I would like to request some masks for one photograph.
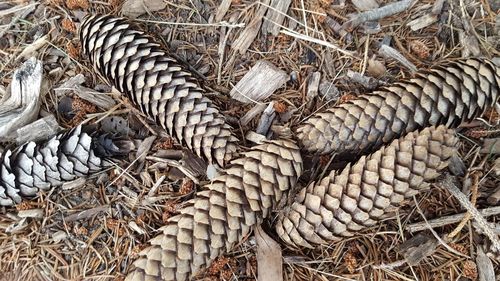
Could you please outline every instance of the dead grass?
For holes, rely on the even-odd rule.
[[[446,4],[439,22],[418,31],[411,31],[406,23],[425,14],[434,1],[420,1],[408,11],[380,20],[380,32],[367,35],[360,28],[340,34],[328,25],[330,18],[342,24],[355,9],[351,2],[322,0],[293,1],[281,33],[277,36],[259,34],[247,51],[241,55],[232,48],[233,42],[251,21],[259,6],[253,1],[235,0],[223,19],[233,25],[227,26],[206,23],[219,7],[211,1],[167,1],[167,9],[145,17],[151,21],[138,23],[166,44],[172,52],[195,72],[206,88],[215,89],[222,94],[208,94],[223,111],[234,120],[244,115],[253,105],[243,105],[228,98],[229,91],[258,60],[265,59],[291,74],[292,79],[271,97],[278,112],[293,111],[292,118],[284,125],[293,127],[312,114],[338,102],[344,102],[367,90],[345,78],[347,69],[364,73],[372,57],[388,71],[378,79],[383,84],[411,75],[399,63],[376,56],[379,43],[387,36],[391,36],[393,46],[419,68],[425,68],[440,60],[460,57],[463,50],[457,35],[465,20],[473,27],[481,52],[488,57],[499,55],[498,37],[493,34],[495,19],[487,0],[466,0],[463,7]],[[116,168],[95,177],[82,186],[56,190],[22,206],[17,209],[43,209],[43,219],[19,219],[16,209],[3,209],[0,214],[0,280],[121,280],[130,264],[167,217],[176,214],[176,210],[193,192],[193,182],[176,169],[152,160],[136,163],[133,155],[117,163]],[[396,247],[414,235],[404,230],[405,225],[423,220],[410,203],[375,227],[364,231],[354,237],[312,250],[284,250],[285,280],[456,280],[462,278],[476,280],[475,247],[484,243],[484,237],[476,233],[470,222],[452,239],[450,247],[471,258],[455,255],[440,245],[434,254],[415,266],[382,267],[402,259]],[[87,78],[85,86],[96,89],[105,89],[102,82],[85,64],[85,59],[79,57],[74,30],[80,12],[118,12],[123,1],[51,0],[39,2],[34,12],[17,20],[0,39],[0,94],[9,83],[13,72],[23,61],[15,60],[22,50],[43,35],[49,33],[49,42],[33,53],[44,62],[47,90],[80,73]],[[499,136],[499,127],[489,127],[480,122],[463,131],[461,155],[469,170],[482,170],[477,206],[487,207],[486,199],[499,185],[500,181],[490,172],[495,160],[495,155],[479,154],[480,138]],[[251,237],[239,247],[212,265],[203,280],[254,280],[256,275],[254,241]],[[447,192],[437,187],[419,197],[419,205],[427,219],[463,212],[458,202]],[[309,104],[306,97],[308,81],[314,71],[321,71],[322,79],[339,89],[342,94],[339,100],[328,100],[320,95]],[[139,139],[150,134],[135,115],[121,104],[108,114],[125,116]],[[168,138],[157,142],[150,154],[162,151],[179,156],[179,148]],[[60,97],[49,89],[41,109],[46,113],[55,113]],[[18,14],[11,14],[0,20],[0,32],[12,21]],[[257,117],[242,129],[235,121],[234,126],[243,132],[256,127]],[[453,231],[455,224],[435,229],[442,236]],[[221,33],[226,35],[223,57],[220,51]],[[491,122],[499,116],[491,114],[484,119]],[[27,1],[16,1],[14,5],[26,5]],[[83,111],[83,115],[94,113],[93,109]],[[57,114],[61,124],[69,123]],[[464,8],[466,17],[462,17],[460,8]],[[496,272],[500,272],[500,265],[495,263]],[[327,167],[328,158],[320,162]]]

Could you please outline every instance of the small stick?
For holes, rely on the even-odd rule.
[[[357,15],[343,24],[342,29],[347,29],[349,30],[354,28],[365,22],[378,20],[404,11],[406,10],[413,4],[414,0],[403,0],[398,2],[392,3],[376,9],[357,14]]]
[[[474,171],[471,176],[473,181],[472,188],[471,204],[474,206],[476,204],[478,193],[479,179],[481,172],[477,171]],[[458,234],[470,219],[472,215],[471,215],[470,211],[469,213],[468,211],[459,224],[452,232],[448,234],[448,239],[451,239],[450,240]]]
[[[464,212],[459,214],[451,215],[438,218],[428,221],[429,224],[432,228],[441,227],[455,223],[460,222],[468,212]],[[490,207],[478,210],[483,217],[487,217],[496,215],[500,215],[500,206],[496,206],[494,207]],[[424,222],[420,222],[412,224],[406,226],[405,229],[412,233],[425,230],[427,229],[427,224]]]

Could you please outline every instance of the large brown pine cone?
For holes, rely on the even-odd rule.
[[[127,95],[130,100],[146,115],[167,130],[170,135],[202,157],[211,162],[216,162],[222,166],[230,159],[237,149],[236,138],[231,132],[231,128],[225,121],[223,117],[209,99],[203,96],[203,91],[189,72],[184,69],[176,60],[168,55],[162,48],[143,32],[136,29],[125,18],[117,18],[110,16],[94,15],[86,18],[80,26],[79,34],[84,54],[88,56],[95,69],[99,73],[121,92]]]
[[[298,137],[302,146],[308,151],[325,154],[334,152],[338,154],[361,155],[368,153],[377,149],[382,145],[410,132],[430,126],[435,126],[443,124],[449,127],[456,127],[462,122],[471,120],[481,115],[498,100],[500,83],[500,68],[487,59],[465,59],[441,64],[427,71],[420,72],[414,78],[395,83],[391,86],[367,94],[361,95],[356,99],[329,109],[325,112],[319,113],[314,115],[298,128]]]
[[[243,157],[231,161],[224,173],[204,187],[205,191],[198,192],[195,199],[189,200],[178,215],[169,219],[166,226],[162,227],[158,236],[149,241],[151,246],[140,253],[139,259],[134,262],[133,268],[125,280],[133,281],[156,280],[187,280],[212,262],[217,257],[232,248],[246,236],[250,233],[252,227],[262,222],[279,203],[284,201],[302,173],[302,162],[298,147],[290,141],[272,141],[253,147],[250,151],[243,153]]]
[[[29,142],[13,150],[5,150],[0,157],[0,206],[10,206],[19,203],[25,198],[32,198],[41,190],[48,190],[54,187],[59,186],[66,182],[74,180],[79,177],[84,177],[108,167],[110,163],[106,161],[106,157],[121,154],[120,148],[114,144],[112,140],[103,135],[90,135],[82,131],[82,127],[78,126],[70,131],[57,135],[43,143]]]
[[[389,210],[399,205],[403,200],[416,194],[420,191],[429,187],[431,180],[437,178],[443,168],[447,167],[449,158],[455,153],[458,140],[452,129],[447,129],[443,126],[426,128],[420,132],[412,132],[382,148],[370,155],[361,157],[355,164],[350,164],[340,172],[334,171],[317,183],[313,182],[296,196],[294,203],[280,214],[276,226],[277,233],[287,243],[294,246],[312,247],[313,244],[323,244],[353,235],[364,227],[372,226]]]

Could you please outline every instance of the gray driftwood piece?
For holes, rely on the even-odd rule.
[[[0,101],[0,140],[11,140],[15,138],[15,131],[19,128],[33,121],[38,115],[40,104],[40,94],[42,78],[42,62],[34,58],[29,58],[20,68],[15,71],[10,85],[10,89]]]
[[[280,30],[283,25],[284,19],[288,9],[291,3],[291,0],[272,0],[270,5],[271,9],[268,9],[261,29],[263,34],[270,33],[275,36],[279,35]]]
[[[255,13],[253,18],[249,24],[245,28],[234,42],[231,48],[243,55],[249,47],[252,44],[258,33],[262,24],[262,18],[263,18],[270,0],[262,0],[259,5],[260,5]]]
[[[49,138],[53,136],[58,132],[60,128],[56,118],[53,114],[51,114],[45,117],[20,128],[16,132],[16,144],[20,145],[30,141],[37,141]]]
[[[274,91],[284,85],[288,81],[289,77],[286,72],[278,68],[268,61],[260,60],[249,70],[230,92],[230,96],[238,101],[246,103],[257,102],[265,99],[271,95]]]

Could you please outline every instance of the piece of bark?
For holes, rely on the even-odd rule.
[[[89,209],[74,213],[65,217],[64,220],[65,222],[80,221],[90,218],[100,213],[100,212],[104,212],[109,209],[109,205],[102,205],[104,206],[100,206]]]
[[[500,187],[497,187],[495,191],[492,194],[488,196],[487,201],[489,204],[495,206],[495,205],[499,205],[500,199]],[[498,158],[496,162],[498,162],[500,158]]]
[[[30,141],[37,141],[49,138],[54,135],[58,132],[60,128],[56,118],[52,113],[50,115],[17,129],[16,134],[16,141],[17,145],[20,145]]]
[[[264,35],[270,33],[276,37],[279,33],[282,26],[289,7],[291,3],[291,0],[271,0],[270,8],[267,11],[266,16],[263,22],[261,30]]]
[[[262,18],[263,18],[270,0],[263,0],[257,10],[252,20],[251,21],[240,34],[238,38],[234,42],[232,46],[233,50],[243,55],[249,47],[252,44],[258,33],[262,24]]]
[[[167,6],[166,2],[162,0],[126,0],[123,5],[121,10],[121,14],[129,18],[136,18],[141,15],[148,12],[153,12],[157,11],[162,10]]]
[[[491,154],[499,154],[500,152],[500,138],[490,138],[488,139],[484,139],[482,147],[480,151],[480,153]]]
[[[357,14],[345,23],[343,25],[343,29],[347,29],[349,30],[354,28],[365,22],[378,20],[404,11],[410,8],[415,1],[416,0],[404,0],[395,2],[376,9]]]
[[[39,49],[43,47],[49,41],[48,38],[49,34],[46,34],[25,47],[21,53],[17,56],[15,60],[17,61],[21,59],[25,59],[29,57],[35,52]]]
[[[10,95],[9,92],[0,99],[0,140],[7,140],[16,138],[13,134],[17,129],[33,121],[38,115],[40,104],[40,96],[42,80],[42,62],[35,58],[31,58],[24,63],[20,68],[15,71],[10,86]]]
[[[374,0],[352,0],[353,5],[359,10],[362,11],[367,11],[379,8],[379,4]]]
[[[441,217],[431,220],[427,222],[420,222],[407,225],[405,229],[412,233],[428,229],[428,225],[433,228],[441,227],[455,223],[460,222],[466,214],[468,212],[464,212],[464,213],[446,216]],[[495,207],[491,207],[479,210],[479,213],[484,217],[492,216],[500,214],[500,206]]]
[[[478,271],[478,280],[481,281],[486,281],[495,280],[495,273],[494,268],[492,262],[489,257],[485,254],[481,246],[477,246],[477,252],[476,263]]]
[[[110,96],[105,93],[102,93],[80,85],[75,85],[74,88],[76,94],[81,98],[93,104],[102,109],[106,110],[111,108],[116,105],[116,103],[114,99]]]
[[[348,69],[346,76],[352,81],[356,83],[360,84],[365,88],[371,90],[377,88],[379,83],[377,79],[363,75],[360,73],[349,70]]]
[[[254,107],[253,107],[240,119],[240,123],[242,126],[246,126],[250,121],[265,110],[267,106],[266,104],[255,104]]]
[[[340,92],[336,86],[334,85],[332,81],[322,81],[319,87],[319,91],[322,96],[328,101],[333,101],[337,100],[340,96]]]
[[[274,107],[274,102],[271,102],[264,111],[257,126],[256,131],[257,133],[262,135],[267,136],[267,135],[272,124],[276,116],[276,113]]]
[[[321,78],[321,72],[318,71],[313,73],[308,82],[307,91],[306,97],[310,100],[311,100],[317,96],[319,91],[319,86]]]
[[[79,74],[75,76],[70,78],[58,87],[54,89],[55,93],[59,96],[65,95],[70,92],[77,86],[82,85],[85,81],[85,77],[83,74]]]
[[[382,44],[379,49],[378,53],[383,57],[393,59],[397,61],[414,73],[418,71],[417,70],[416,66],[403,56],[400,52],[393,48],[385,44]]]
[[[257,246],[256,256],[257,262],[258,281],[283,281],[282,256],[282,252],[279,244],[263,231],[261,227],[257,226],[255,230],[255,238]]]
[[[42,209],[29,209],[27,210],[20,210],[17,215],[18,217],[23,218],[42,218],[44,215],[44,210]]]
[[[494,172],[496,176],[500,176],[500,158],[497,158],[495,161],[495,163],[493,169]]]
[[[215,17],[215,22],[217,23],[221,21],[229,9],[231,4],[232,0],[222,0],[221,4],[218,6]]]
[[[274,91],[284,85],[288,81],[289,77],[286,72],[278,68],[268,61],[260,60],[249,70],[230,92],[231,97],[241,102],[247,103],[260,101],[265,99],[271,95]]]
[[[353,41],[352,34],[343,29],[342,30],[342,25],[336,21],[336,20],[329,16],[327,16],[325,20],[326,23],[328,27],[329,27],[338,35],[344,38],[345,38],[346,42],[347,42],[349,43]]]
[[[418,234],[402,243],[398,248],[398,252],[402,254],[405,258],[405,260],[409,265],[414,266],[416,265],[425,258],[433,254],[439,244],[439,241],[433,237],[422,234]]]
[[[438,21],[438,16],[434,14],[430,13],[431,14],[426,14],[407,23],[407,27],[408,25],[412,31],[416,31],[424,28]]]

